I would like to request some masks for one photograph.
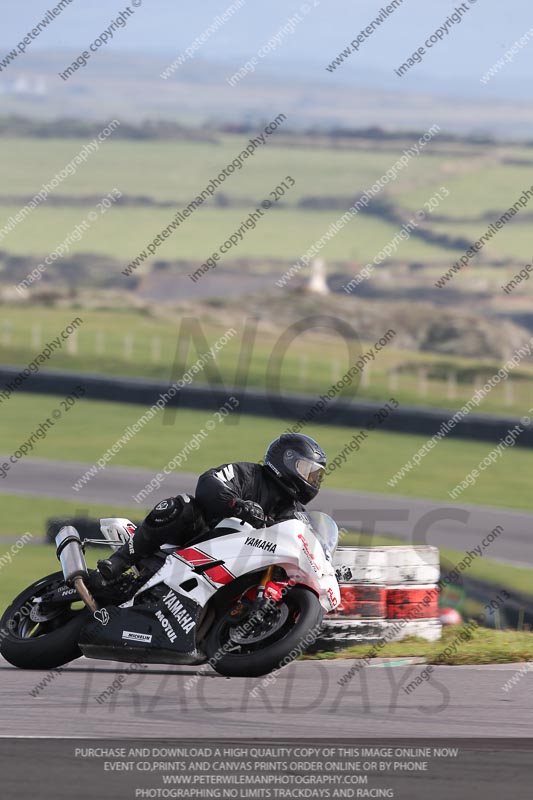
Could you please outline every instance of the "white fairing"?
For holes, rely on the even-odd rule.
[[[139,593],[161,582],[183,594],[183,585],[187,580],[196,579],[194,588],[188,590],[186,594],[203,607],[216,591],[239,576],[275,565],[283,567],[291,581],[308,586],[315,591],[324,610],[330,613],[340,602],[340,591],[333,566],[309,523],[296,519],[285,521],[268,528],[255,529],[250,525],[236,518],[230,518],[221,521],[216,527],[228,530],[227,534],[219,535],[209,540],[179,548],[172,545],[164,545],[162,549],[170,552],[163,566],[141,589]],[[124,519],[101,519],[101,529],[107,539],[129,537],[128,527],[133,524]],[[194,566],[222,561],[223,565],[210,567],[205,573],[194,572]],[[124,606],[133,604],[131,599]]]
[[[100,529],[105,538],[109,541],[110,546],[117,550],[121,543],[127,542],[131,537],[137,527],[131,521],[125,518],[106,518],[100,520]],[[118,544],[115,542],[119,540]]]

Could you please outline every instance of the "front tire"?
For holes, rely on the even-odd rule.
[[[40,580],[18,595],[4,613],[0,621],[0,629],[3,638],[0,647],[0,654],[12,665],[23,669],[48,670],[61,666],[81,656],[81,651],[78,646],[80,630],[87,618],[88,611],[72,609],[70,603],[47,612],[36,613],[37,604],[33,603],[32,599],[43,595],[64,583],[64,577],[61,571]]]
[[[235,635],[236,625],[232,618],[235,613],[234,601],[220,611],[212,626],[206,639],[205,647],[209,662],[219,674],[229,677],[260,677],[288,664],[304,652],[316,637],[321,627],[324,612],[317,597],[311,589],[301,585],[292,588],[277,606],[282,622],[273,632],[247,646],[245,638],[239,637],[240,645],[236,643]],[[240,626],[245,627],[241,620]]]

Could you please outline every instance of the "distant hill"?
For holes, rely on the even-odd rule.
[[[199,57],[187,63],[166,81],[159,76],[172,57],[103,52],[85,70],[79,69],[66,84],[57,75],[78,56],[77,51],[58,51],[30,53],[0,75],[0,89],[3,113],[46,119],[67,116],[84,120],[114,118],[135,123],[148,119],[164,119],[189,124],[201,124],[207,122],[248,123],[286,113],[293,128],[317,127],[322,130],[336,127],[361,128],[377,126],[390,130],[426,129],[438,121],[442,129],[461,135],[485,135],[518,140],[531,138],[533,127],[533,107],[519,99],[499,99],[493,96],[465,97],[450,91],[449,95],[432,91],[430,82],[422,80],[420,89],[397,87],[387,89],[377,73],[364,73],[356,82],[333,78],[326,71],[310,70],[304,74],[301,67],[288,76],[276,61],[262,65],[263,69],[250,76],[233,88],[224,79],[234,74],[241,62],[228,60],[206,61]]]

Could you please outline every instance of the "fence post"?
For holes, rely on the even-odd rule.
[[[133,353],[133,334],[125,334],[124,339],[124,356],[125,360],[131,360]]]
[[[449,371],[447,375],[447,395],[448,399],[455,399],[457,395],[457,374],[453,371]]]
[[[9,320],[4,320],[3,323],[2,344],[6,347],[11,345],[12,339],[12,322]]]
[[[78,331],[74,331],[67,339],[67,352],[71,355],[76,355],[78,352]]]
[[[38,323],[33,323],[32,328],[32,348],[40,348],[41,344],[42,326]]]
[[[387,374],[388,380],[388,388],[392,391],[396,391],[399,387],[399,371],[395,368],[391,368],[393,369],[388,370]]]
[[[423,396],[427,396],[428,389],[427,376],[427,368],[419,368],[418,373],[418,391],[419,395]]]

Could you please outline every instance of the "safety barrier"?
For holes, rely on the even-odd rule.
[[[432,642],[440,638],[442,631],[438,610],[438,583],[440,575],[439,551],[435,546],[341,547],[337,549],[333,561],[341,591],[341,604],[334,612],[328,615],[315,649],[336,650],[357,644],[375,645],[391,641],[398,641],[409,636],[417,636]]]
[[[48,370],[29,375],[24,382],[24,392],[57,395],[68,394],[76,383],[84,387],[86,399],[139,404],[149,406],[155,403],[169,387],[169,383],[148,379],[132,378],[54,370]],[[303,419],[318,398],[306,395],[286,393],[282,395],[251,388],[209,386],[193,385],[182,389],[168,401],[168,406],[195,409],[216,410],[232,395],[239,401],[239,413],[286,419]],[[379,424],[382,430],[433,436],[442,424],[448,422],[452,412],[441,409],[403,405]],[[457,437],[498,443],[520,419],[513,417],[471,413],[456,423],[446,435],[451,438]],[[337,399],[313,417],[313,424],[333,424],[350,428],[365,427],[382,406],[379,402]],[[15,380],[24,368],[0,365],[0,386]],[[528,426],[516,442],[517,447],[533,447],[533,426]]]

